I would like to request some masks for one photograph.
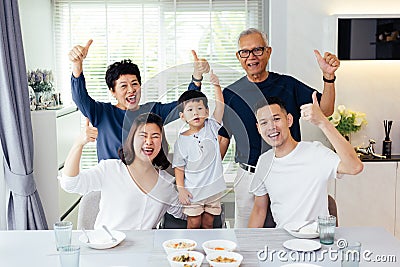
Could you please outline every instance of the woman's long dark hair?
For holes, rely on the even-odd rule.
[[[161,117],[153,113],[145,113],[138,116],[134,121],[131,127],[127,138],[122,147],[119,149],[118,154],[120,158],[124,164],[129,165],[133,162],[135,158],[135,154],[133,144],[135,134],[139,127],[146,124],[150,123],[154,123],[160,128],[162,135],[162,142],[161,149],[157,156],[153,160],[153,165],[158,168],[163,170],[169,167],[170,163],[167,158],[166,153],[168,153],[168,146],[163,129],[163,125]]]

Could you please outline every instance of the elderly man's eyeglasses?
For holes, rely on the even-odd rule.
[[[238,53],[241,58],[248,58],[250,55],[251,52],[254,56],[259,56],[263,55],[264,51],[269,47],[257,47],[251,50],[243,49],[244,50],[239,50]]]

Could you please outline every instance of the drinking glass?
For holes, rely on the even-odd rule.
[[[359,242],[349,242],[346,248],[341,249],[341,266],[344,267],[359,267],[359,263],[361,258],[360,256],[361,252],[361,243]]]
[[[73,225],[72,222],[68,221],[59,221],[54,224],[54,229],[56,244],[57,250],[64,246],[67,246],[71,244],[72,229]]]
[[[80,247],[79,246],[69,245],[70,246],[66,246],[60,247],[59,251],[60,253],[60,259],[61,267],[79,267],[80,249]]]
[[[324,215],[318,217],[318,225],[320,237],[320,243],[326,245],[330,245],[334,243],[334,239],[336,223],[336,217],[331,215]]]

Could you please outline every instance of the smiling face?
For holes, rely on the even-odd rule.
[[[237,51],[236,56],[238,60],[239,60],[241,64],[243,69],[245,70],[250,81],[255,82],[260,82],[266,79],[268,74],[266,70],[267,65],[272,51],[271,47],[267,47],[267,45],[262,37],[259,33],[253,33],[246,35],[242,36],[239,41],[239,50],[252,50],[258,47],[266,47],[262,55],[260,56],[256,56],[251,52],[248,58],[241,58]]]
[[[265,141],[274,148],[278,148],[286,144],[290,137],[290,128],[293,122],[293,118],[291,114],[288,114],[281,109],[279,105],[275,104],[271,104],[263,107],[257,110],[256,119],[257,117],[257,127],[260,134]]]
[[[204,106],[203,100],[189,100],[184,103],[184,107],[183,112],[180,112],[180,118],[187,122],[191,128],[200,129],[204,124],[206,118],[208,117],[209,113],[208,109]]]
[[[135,156],[135,159],[146,161],[153,161],[155,157],[159,154],[162,144],[162,132],[160,128],[157,124],[153,123],[147,123],[138,127],[137,131],[135,133],[133,144]]]
[[[141,95],[141,87],[136,75],[130,74],[119,75],[121,76],[115,81],[115,86],[111,92],[118,102],[116,106],[121,109],[126,110],[136,110],[139,108],[139,104]]]

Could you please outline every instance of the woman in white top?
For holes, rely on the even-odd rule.
[[[164,137],[161,117],[152,113],[145,113],[135,119],[125,143],[119,152],[120,160],[113,159],[103,160],[93,168],[80,172],[79,166],[83,148],[87,143],[96,140],[98,130],[87,123],[86,133],[77,140],[71,149],[65,163],[62,177],[59,178],[61,187],[66,191],[72,193],[86,194],[92,191],[101,191],[100,209],[93,228],[97,229],[105,225],[112,229],[120,230],[137,229],[151,229],[156,227],[166,211],[178,218],[184,217],[181,211],[181,206],[178,199],[178,195],[173,184],[173,177],[164,170],[170,165],[166,155],[168,146]]]

